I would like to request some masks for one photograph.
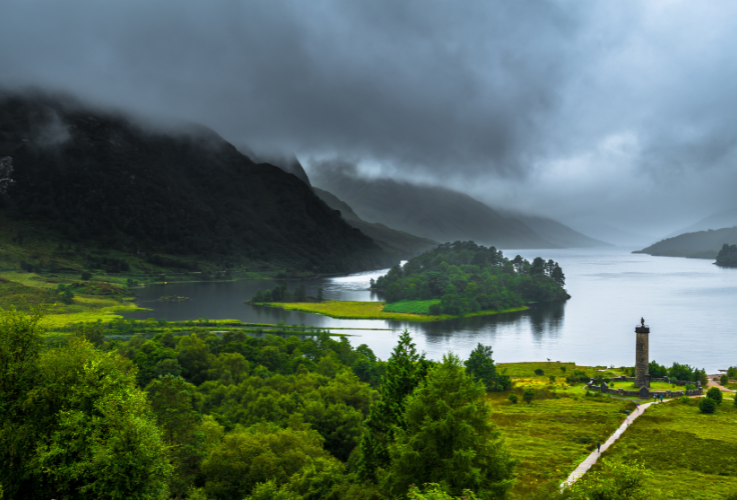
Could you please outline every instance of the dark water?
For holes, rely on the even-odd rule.
[[[418,347],[435,360],[450,350],[464,357],[479,342],[493,345],[496,360],[501,362],[539,360],[574,361],[581,364],[634,365],[634,327],[643,315],[651,328],[650,341],[651,359],[668,364],[677,361],[705,368],[711,373],[737,364],[737,269],[720,269],[707,260],[655,257],[630,253],[623,249],[567,249],[563,250],[504,251],[510,258],[518,253],[530,260],[538,255],[558,261],[564,270],[571,299],[564,304],[551,305],[524,312],[423,324],[373,320],[339,320],[321,316],[246,305],[242,303],[259,289],[273,288],[275,281],[243,281],[228,283],[199,283],[150,286],[138,292],[140,305],[155,310],[127,315],[136,318],[154,317],[175,320],[204,318],[215,319],[238,319],[249,322],[301,324],[331,328],[347,327],[361,329],[347,332],[356,335],[350,342],[368,344],[383,360],[388,357],[401,330],[406,328],[413,332]],[[345,300],[382,300],[367,290],[369,279],[384,272],[371,272],[336,278],[304,281],[310,295],[315,295],[318,287],[324,287],[326,298]],[[162,295],[190,296],[191,302],[171,303],[155,301]],[[290,290],[300,283],[290,282]]]

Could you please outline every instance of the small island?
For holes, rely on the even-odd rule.
[[[564,289],[565,277],[561,268],[556,262],[538,257],[531,263],[519,255],[510,260],[494,247],[484,247],[471,242],[457,242],[444,244],[411,259],[402,266],[393,266],[387,274],[370,283],[371,289],[384,293],[386,302],[366,302],[323,300],[321,288],[317,297],[307,297],[303,286],[299,286],[292,294],[283,283],[273,290],[259,291],[248,303],[347,319],[388,319],[410,321],[437,321],[469,316],[490,315],[525,310],[531,304],[566,300],[570,297]]]

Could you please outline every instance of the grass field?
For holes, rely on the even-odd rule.
[[[389,312],[419,314],[429,314],[431,305],[440,304],[442,300],[436,299],[431,300],[405,300],[388,304],[386,304],[382,311]]]
[[[697,399],[690,399],[687,405],[678,400],[651,406],[644,415],[637,419],[616,443],[604,456],[609,459],[625,462],[640,461],[654,474],[646,482],[646,488],[654,492],[660,490],[667,499],[695,498],[707,500],[722,500],[730,493],[737,492],[737,410],[734,406],[732,396],[725,395],[725,399],[714,414],[701,414],[697,406]]]
[[[560,368],[565,366],[567,375],[576,370],[582,371],[592,377],[605,367],[589,367],[551,361],[545,362],[499,364],[499,369],[511,376],[515,386],[511,392],[517,394],[521,402],[513,404],[507,400],[510,392],[493,393],[488,396],[494,411],[492,419],[501,428],[507,446],[520,462],[516,470],[518,478],[510,497],[514,499],[527,498],[537,487],[548,482],[561,483],[593,449],[596,442],[603,442],[621,423],[625,416],[624,410],[634,408],[634,403],[600,395],[584,396],[584,386],[568,386]],[[527,388],[533,389],[536,395],[531,404],[522,403],[520,391]],[[546,375],[537,376],[533,373],[537,369],[542,369]],[[556,375],[556,382],[550,383],[549,375]]]
[[[257,303],[256,305],[281,308],[287,310],[319,314],[335,318],[350,319],[376,319],[421,322],[439,321],[456,318],[456,316],[446,315],[433,316],[422,314],[415,314],[396,312],[384,312],[385,302],[368,302],[325,300],[321,302],[295,302]],[[526,310],[527,306],[501,311],[482,311],[467,315],[465,317],[489,315]]]

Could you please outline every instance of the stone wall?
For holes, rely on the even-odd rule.
[[[616,377],[610,379],[611,382],[625,381],[628,382],[635,382],[637,378],[633,377],[629,377],[622,376]],[[677,380],[675,385],[683,385],[683,386],[691,384],[700,387],[701,383],[699,382]],[[668,378],[649,378],[650,382],[654,382],[671,383]]]
[[[621,396],[656,397],[673,398],[683,396],[692,396],[703,395],[703,388],[698,386],[696,389],[677,391],[653,391],[646,388],[642,388],[639,390],[629,390],[609,388],[607,384],[603,383],[599,386],[594,385],[590,382],[587,386],[587,390],[595,391],[603,393]],[[682,386],[686,384],[678,384]],[[632,379],[631,377],[626,379]]]

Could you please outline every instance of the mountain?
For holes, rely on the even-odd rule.
[[[706,217],[695,223],[671,234],[667,237],[673,237],[682,234],[710,230],[708,229],[715,230],[723,228],[729,228],[737,226],[737,207],[734,207],[718,212]]]
[[[397,261],[320,200],[302,180],[268,163],[255,163],[210,129],[200,125],[181,125],[153,128],[124,115],[92,109],[70,99],[42,94],[4,94],[0,95],[0,157],[9,168],[1,168],[12,180],[0,179],[0,190],[7,187],[0,209],[3,217],[45,230],[67,242],[140,255],[162,254],[223,263],[227,265],[267,262],[288,268],[324,272],[347,272],[383,267]]]
[[[675,237],[666,239],[634,253],[643,253],[658,256],[672,256],[698,258],[715,259],[725,243],[730,245],[737,244],[737,228],[725,228],[725,229],[702,231],[683,234]]]
[[[441,242],[447,242],[472,240],[479,244],[492,245],[501,248],[554,248],[559,247],[539,236],[520,221],[504,217],[486,205],[465,194],[439,187],[411,184],[388,179],[368,179],[359,177],[342,168],[324,168],[316,167],[310,174],[313,185],[329,192],[346,202],[363,221],[383,224],[388,227],[425,238]]]
[[[509,218],[517,219],[543,238],[557,246],[565,248],[586,248],[614,246],[608,243],[589,237],[555,220],[545,217],[526,215],[512,212],[498,211]]]
[[[439,245],[439,243],[425,238],[421,238],[405,232],[392,229],[380,223],[370,223],[362,220],[349,205],[327,191],[317,188],[313,188],[314,192],[331,208],[339,211],[346,222],[373,239],[380,247],[388,252],[396,254],[405,259],[423,252]]]

